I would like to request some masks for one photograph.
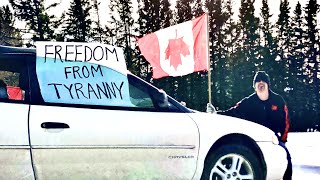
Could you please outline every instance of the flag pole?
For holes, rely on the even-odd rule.
[[[207,39],[208,47],[207,45],[208,51],[208,93],[209,103],[212,104],[211,95],[211,70],[210,66],[211,68],[210,61],[210,50],[209,46],[210,48],[209,44],[210,46],[209,42],[210,38],[209,37],[209,13],[206,13],[207,19]]]

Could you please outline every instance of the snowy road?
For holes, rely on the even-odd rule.
[[[293,180],[304,180],[302,179],[319,180],[320,178],[320,132],[310,132],[308,133],[289,133],[287,145],[292,158],[293,168]]]

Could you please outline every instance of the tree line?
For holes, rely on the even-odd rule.
[[[275,23],[270,22],[271,15],[268,0],[260,0],[262,4],[259,16],[255,15],[254,0],[241,0],[238,17],[234,18],[234,0],[177,0],[173,8],[170,0],[110,0],[108,7],[103,7],[97,0],[71,0],[70,8],[59,17],[48,14],[49,10],[60,7],[57,3],[46,6],[44,0],[10,0],[11,11],[8,5],[0,8],[0,43],[4,45],[23,46],[33,46],[35,41],[47,40],[83,42],[99,42],[121,46],[124,50],[128,69],[135,74],[163,89],[170,95],[180,101],[186,102],[187,106],[197,110],[204,111],[208,100],[208,81],[207,72],[200,72],[180,77],[167,77],[156,80],[152,78],[152,69],[149,64],[140,53],[135,37],[141,37],[147,34],[194,18],[201,15],[206,11],[209,15],[209,36],[212,89],[212,103],[219,109],[226,109],[234,105],[240,100],[253,92],[252,81],[255,71],[264,70],[269,74],[271,79],[271,89],[283,96],[289,107],[291,123],[291,131],[305,131],[320,124],[320,64],[320,36],[317,18],[320,8],[316,0],[310,0],[305,4],[290,5],[288,0],[281,0],[279,8],[280,12]],[[101,24],[101,12],[108,8],[110,21],[106,24]],[[14,24],[17,20],[26,22],[26,29],[15,28]],[[32,34],[32,39],[26,40],[21,38],[24,33]],[[134,5],[138,6],[134,12]],[[134,19],[135,14],[138,18]]]

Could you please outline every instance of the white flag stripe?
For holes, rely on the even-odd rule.
[[[171,76],[179,76],[189,74],[193,72],[194,70],[194,54],[193,49],[194,44],[192,28],[192,21],[188,21],[183,23],[155,32],[157,36],[159,41],[160,51],[160,64],[162,69]],[[168,46],[170,38],[171,39],[176,39],[180,38],[183,37],[183,41],[190,47],[188,47],[189,51],[189,55],[183,56],[185,55],[180,54],[181,60],[181,65],[178,65],[177,70],[171,64],[170,55],[169,60],[165,60],[166,53],[165,52]]]

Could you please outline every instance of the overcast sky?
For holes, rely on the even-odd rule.
[[[55,2],[61,2],[61,4],[49,13],[55,13],[55,15],[59,16],[63,13],[62,12],[67,10],[70,5],[70,0],[46,0],[47,5],[51,4]],[[105,24],[109,20],[108,9],[109,0],[98,0],[98,2],[101,2],[99,9],[100,13],[100,17],[107,17],[105,18],[101,18],[101,23]],[[274,15],[271,17],[271,21],[274,22],[276,21],[278,17],[280,4],[280,0],[268,0],[269,3],[270,13]],[[300,1],[302,7],[306,7],[305,6],[308,1],[308,0],[289,0],[289,2],[291,9],[291,13],[292,13],[298,1]],[[255,3],[255,15],[260,18],[260,10],[262,2],[262,0],[256,0]],[[234,6],[235,18],[239,17],[238,16],[238,11],[240,6],[241,0],[233,0]],[[9,4],[9,0],[0,0],[0,6],[4,5]],[[320,13],[318,13],[318,23],[320,26]],[[175,0],[171,0],[172,3],[175,3]],[[135,9],[136,12],[136,3],[134,3]],[[18,26],[21,26],[20,23],[18,23]]]

